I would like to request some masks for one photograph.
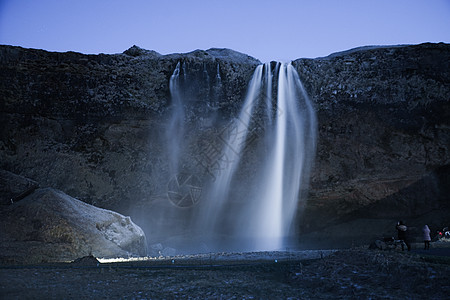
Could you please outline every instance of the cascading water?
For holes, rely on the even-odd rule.
[[[168,142],[168,147],[169,173],[172,175],[176,174],[179,170],[180,152],[182,143],[185,113],[184,112],[181,89],[180,86],[180,62],[178,62],[174,71],[170,79],[169,86],[170,91],[172,100],[172,115],[169,122],[166,133],[166,138]]]
[[[272,86],[273,74],[269,63],[265,63],[265,72],[266,92],[266,107],[267,113],[268,125],[271,126],[272,124]]]
[[[246,97],[239,115],[224,128],[217,128],[221,133],[222,148],[220,152],[222,165],[212,174],[214,180],[202,182],[203,198],[189,213],[189,227],[185,231],[187,236],[202,242],[208,250],[221,251],[225,243],[226,250],[274,250],[283,248],[284,239],[289,236],[295,215],[299,212],[298,205],[308,187],[310,167],[315,153],[316,135],[316,122],[314,110],[295,69],[291,64],[266,64],[257,66],[249,85]],[[170,80],[170,89],[173,105],[172,116],[169,122],[167,136],[171,142],[168,145],[171,172],[181,172],[178,161],[182,158],[180,153],[181,145],[186,145],[183,132],[185,115],[180,84],[180,63],[178,63]],[[207,107],[216,106],[217,98],[222,84],[218,64],[217,72],[212,89],[214,99],[206,99]],[[205,64],[201,78],[209,83],[210,79]],[[182,70],[185,81],[188,70],[183,62]],[[212,123],[211,126],[224,126]]]
[[[231,180],[238,167],[241,158],[241,154],[247,135],[250,122],[250,117],[257,99],[260,88],[263,67],[260,64],[257,68],[250,82],[249,89],[244,104],[245,110],[240,111],[239,118],[230,123],[230,131],[242,133],[239,138],[227,137],[227,144],[223,151],[222,155],[229,163],[216,174],[216,179],[212,186],[208,189],[207,198],[212,200],[206,202],[197,218],[197,223],[200,229],[208,236],[212,235],[217,225],[216,221],[221,219],[220,214],[224,213],[224,206],[229,196],[229,192],[231,188]],[[207,229],[206,233],[204,229]]]
[[[288,235],[291,223],[295,215],[300,197],[300,190],[307,188],[312,156],[315,151],[315,116],[309,99],[303,89],[297,73],[291,64],[282,64],[279,66],[278,81],[276,120],[273,136],[268,135],[264,137],[273,141],[272,147],[269,151],[266,159],[266,163],[259,179],[260,185],[255,197],[259,202],[255,211],[257,215],[253,221],[249,235],[257,237],[256,248],[270,250],[282,248],[283,238]]]

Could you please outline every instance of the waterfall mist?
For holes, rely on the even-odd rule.
[[[167,248],[176,253],[222,251],[247,251],[284,249],[286,240],[294,235],[293,222],[300,212],[300,202],[305,201],[305,193],[308,189],[309,175],[315,152],[316,138],[316,119],[314,109],[292,64],[268,63],[256,67],[240,111],[235,118],[225,120],[218,117],[217,109],[220,105],[222,79],[219,63],[214,77],[209,75],[205,64],[201,74],[194,78],[189,76],[189,65],[178,63],[170,79],[170,90],[172,103],[170,116],[167,121],[165,139],[169,179],[167,196],[171,205],[154,206],[151,214],[147,216],[150,229],[146,233],[152,247],[160,252]],[[190,120],[187,107],[193,103],[201,103],[200,117]],[[193,91],[205,89],[205,99],[198,99]]]

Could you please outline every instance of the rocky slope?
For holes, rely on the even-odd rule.
[[[194,157],[182,163],[202,178],[208,177],[198,165],[198,144],[217,135],[208,128],[212,116],[224,124],[239,112],[250,77],[260,61],[231,50],[213,49],[182,54],[163,55],[134,46],[120,55],[85,55],[77,53],[55,53],[9,46],[0,46],[0,168],[35,180],[42,186],[51,186],[85,202],[127,214],[138,215],[157,207],[170,206],[167,195],[170,178],[164,145],[168,138],[165,134],[171,106],[169,82],[177,63],[181,62],[181,73],[189,77],[189,101],[186,105],[187,130]],[[318,146],[309,199],[298,225],[301,232],[310,234],[336,234],[331,227],[354,222],[345,228],[347,236],[356,237],[389,233],[391,222],[398,218],[413,222],[436,210],[440,211],[429,225],[436,227],[450,221],[444,211],[449,208],[448,177],[450,134],[450,44],[423,44],[408,46],[384,47],[366,47],[315,59],[300,59],[293,62],[316,108],[318,117]],[[359,224],[381,220],[380,226],[363,229]]]

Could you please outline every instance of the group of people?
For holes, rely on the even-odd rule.
[[[402,246],[402,251],[404,251],[404,245],[408,246],[406,247],[409,252],[411,249],[411,245],[409,242],[407,235],[407,227],[404,223],[403,221],[399,221],[396,226],[396,227],[398,234],[398,239],[402,241],[403,241]],[[430,244],[431,240],[430,231],[428,225],[424,225],[423,229],[422,229],[424,245],[424,249],[426,250],[430,249]]]

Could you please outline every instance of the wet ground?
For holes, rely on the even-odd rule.
[[[449,299],[450,291],[450,249],[446,249],[433,249],[424,255],[419,249],[410,252],[357,249],[323,252],[295,253],[291,252],[220,254],[213,254],[184,257],[110,263],[60,264],[32,266],[0,266],[0,299],[80,299],[84,298],[101,299],[175,299],[179,298],[198,299],[385,299]]]
[[[445,256],[450,257],[450,248],[436,248],[434,249],[430,249],[426,250],[422,249],[416,249],[412,250],[412,252],[420,255],[426,255],[441,256]]]

